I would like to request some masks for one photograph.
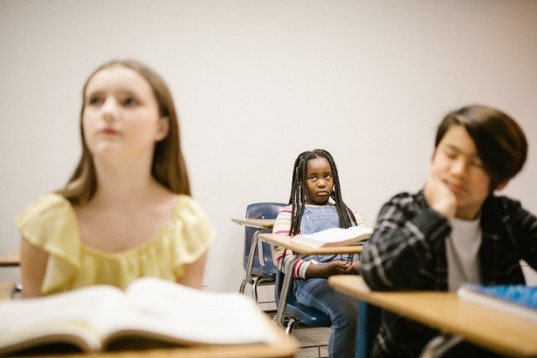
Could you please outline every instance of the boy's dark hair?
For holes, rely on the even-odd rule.
[[[339,177],[336,165],[332,156],[328,151],[321,149],[314,149],[316,150],[302,152],[296,159],[293,167],[291,192],[289,202],[292,211],[291,220],[291,226],[290,235],[293,236],[300,232],[301,222],[305,207],[306,195],[307,188],[306,185],[307,164],[309,160],[316,158],[323,158],[327,159],[331,167],[334,180],[333,192],[331,196],[334,201],[338,214],[341,228],[347,228],[356,225],[356,219],[353,213],[345,204],[342,199]]]
[[[450,127],[454,125],[462,125],[466,130],[475,143],[479,155],[487,172],[491,178],[489,191],[492,193],[499,185],[515,176],[522,168],[526,160],[528,145],[524,132],[514,119],[499,110],[484,105],[469,105],[448,113],[438,127],[435,142],[435,149]]]

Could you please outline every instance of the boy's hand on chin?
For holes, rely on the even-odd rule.
[[[457,199],[454,193],[449,188],[447,184],[436,174],[431,167],[424,190],[424,194],[427,202],[432,209],[440,213],[448,218],[454,218],[456,213],[457,205]]]

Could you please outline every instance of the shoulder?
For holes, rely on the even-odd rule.
[[[405,192],[401,192],[391,197],[384,205],[395,206],[403,208],[420,207],[426,204],[424,196],[422,191],[415,193]]]
[[[499,196],[491,195],[484,203],[482,211],[484,216],[488,216],[501,217],[505,220],[508,220],[520,218],[521,216],[525,217],[534,215],[522,207],[522,203],[518,200],[510,198],[506,196]]]
[[[55,193],[50,193],[40,197],[29,204],[17,218],[16,220],[18,224],[31,220],[39,220],[44,221],[72,213],[73,209],[69,201],[59,194]]]
[[[408,219],[416,216],[425,209],[427,209],[428,205],[422,191],[416,192],[418,193],[401,192],[393,196],[387,201],[382,206],[379,213],[379,218],[393,218]]]
[[[174,218],[181,218],[184,220],[190,220],[207,219],[207,215],[201,205],[195,200],[191,196],[182,194],[176,195],[176,201],[174,211]]]
[[[207,215],[200,205],[190,196],[179,194],[177,196],[177,200],[173,215],[171,220],[190,230],[201,230],[212,237],[214,229]]]
[[[278,218],[283,217],[290,217],[292,212],[292,205],[288,205],[283,207],[282,207],[279,212],[277,216]]]
[[[67,237],[78,237],[78,227],[75,213],[69,201],[62,196],[56,193],[52,193],[43,196],[31,203],[16,219],[16,225],[23,238],[36,246],[44,248],[48,250],[53,248],[63,252],[67,246],[72,247],[76,245],[67,245],[63,240]]]

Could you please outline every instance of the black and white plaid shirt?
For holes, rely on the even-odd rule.
[[[415,194],[403,193],[397,195],[383,205],[378,216],[373,235],[366,245],[361,255],[361,274],[372,290],[425,290],[448,291],[448,279],[445,240],[451,232],[451,227],[447,219],[429,207],[423,195],[423,190]],[[478,256],[482,284],[516,284],[525,282],[519,261],[524,259],[532,268],[537,269],[537,217],[522,208],[519,202],[505,197],[490,196],[482,206],[480,223],[482,234],[482,241]],[[415,357],[419,355],[425,344],[439,332],[389,312],[384,312],[380,331],[376,340],[374,350],[377,356]]]

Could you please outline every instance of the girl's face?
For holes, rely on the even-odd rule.
[[[138,155],[143,153],[153,155],[154,143],[166,137],[168,128],[167,119],[159,117],[158,103],[148,82],[135,71],[120,65],[116,65],[102,69],[98,72],[88,81],[84,95],[84,109],[82,115],[82,124],[84,132],[84,139],[90,151],[95,158],[106,154],[128,153]]]
[[[432,162],[432,169],[436,174],[448,187],[456,197],[457,201],[457,208],[456,217],[463,219],[474,219],[480,211],[483,203],[489,195],[489,189],[491,181],[490,176],[485,169],[477,150],[474,142],[466,130],[462,125],[453,125],[446,133],[438,145],[435,151]]]
[[[334,186],[332,169],[327,159],[318,156],[317,158],[311,159],[307,162],[306,183],[306,204],[321,205],[327,204],[333,192],[333,186]]]

